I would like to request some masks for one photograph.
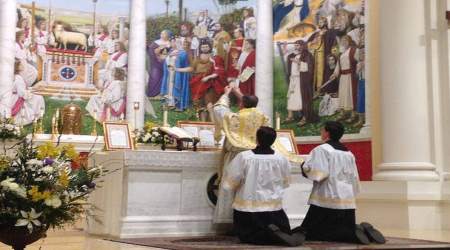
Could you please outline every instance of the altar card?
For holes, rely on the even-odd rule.
[[[293,131],[294,130],[285,129],[283,130],[277,130],[277,139],[280,144],[290,153],[294,154],[298,154],[298,149],[295,141],[295,137]]]
[[[128,149],[132,150],[134,147],[129,128],[128,123],[114,122],[103,122],[104,130],[104,134],[105,134],[104,138],[105,142],[106,150],[124,150]]]
[[[223,139],[217,143],[214,138],[215,128],[214,123],[208,122],[202,122],[182,121],[178,121],[177,126],[185,131],[193,137],[198,138],[200,141],[197,146],[199,150],[217,150],[222,148],[223,144]]]

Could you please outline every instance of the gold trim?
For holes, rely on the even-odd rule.
[[[240,185],[241,183],[238,181],[236,181],[228,177],[223,180],[223,188],[226,189],[233,190],[233,191],[237,189]]]
[[[233,203],[233,207],[242,208],[259,208],[263,207],[268,208],[266,207],[275,208],[282,207],[282,200],[280,199],[276,200],[264,201],[248,200],[244,200],[238,197],[235,197],[235,199]]]

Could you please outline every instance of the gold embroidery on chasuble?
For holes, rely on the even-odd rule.
[[[263,114],[255,108],[241,109],[237,114],[230,113],[225,116],[223,126],[225,134],[229,142],[235,147],[246,149],[252,149],[256,147],[256,132],[260,127],[268,124],[268,118]]]

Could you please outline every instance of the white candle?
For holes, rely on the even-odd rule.
[[[281,124],[281,120],[279,114],[277,114],[276,117],[276,130],[280,130]]]
[[[168,112],[169,111],[165,110],[163,112],[163,125],[164,127],[169,126],[168,121]]]

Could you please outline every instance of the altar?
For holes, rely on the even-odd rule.
[[[91,234],[112,237],[127,238],[134,237],[190,235],[212,235],[229,229],[219,227],[213,223],[214,206],[211,200],[207,188],[220,163],[221,151],[198,152],[186,151],[136,150],[134,151],[112,152],[97,152],[92,159],[97,164],[101,164],[106,169],[111,172],[105,176],[102,186],[94,192],[90,199],[95,208],[92,212],[96,216],[87,218],[86,231]],[[303,219],[308,207],[306,203],[312,186],[311,182],[302,177],[299,166],[292,166],[292,182],[285,195],[283,205],[293,226],[299,225]]]

